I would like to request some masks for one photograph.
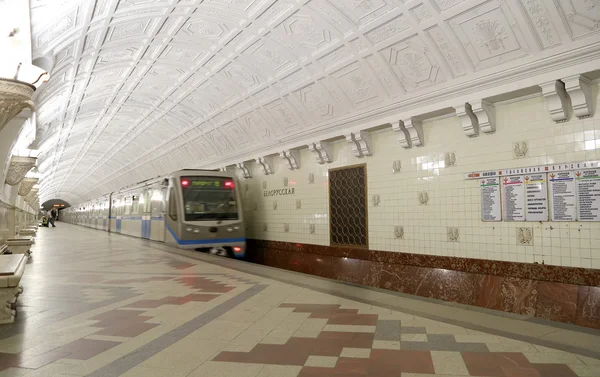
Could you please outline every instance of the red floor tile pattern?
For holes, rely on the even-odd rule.
[[[199,276],[186,276],[175,279],[181,284],[199,290],[203,292],[226,293],[234,289],[235,287],[224,284],[217,281],[211,280],[207,278]]]
[[[124,284],[141,283],[145,283],[155,281],[166,281],[174,279],[172,278],[174,277],[164,276],[150,276],[152,277],[142,278],[128,279],[112,280],[106,281],[103,283],[108,284]]]
[[[7,369],[14,367],[32,369],[37,369],[61,359],[65,358],[81,360],[87,360],[104,352],[121,343],[108,341],[87,339],[80,339],[59,347],[40,355],[29,355],[25,352],[17,354],[12,354],[0,353],[0,372]]]
[[[317,338],[292,337],[284,345],[258,344],[249,352],[220,352],[213,361],[303,366],[298,377],[393,377],[397,377],[402,373],[436,374],[430,351],[372,349],[369,358],[352,358],[340,357],[344,348],[354,348],[371,349],[373,345],[374,333],[322,331]],[[578,377],[566,364],[531,364],[522,353],[500,352],[463,352],[461,354],[470,375],[481,377]],[[294,308],[294,312],[311,313],[310,318],[328,318],[328,324],[353,325],[377,325],[378,314],[359,314],[357,309],[340,309],[340,305],[302,304],[283,304],[279,307]],[[304,366],[310,356],[322,356],[337,357],[337,363],[333,368]]]
[[[377,323],[378,315],[372,314],[358,314],[358,309],[340,309],[340,305],[299,304],[281,304],[280,307],[295,308],[294,312],[311,313],[310,318],[320,318],[329,319],[327,323],[333,325],[360,325],[375,326]]]
[[[163,257],[157,257],[155,258],[140,258],[136,259],[122,260],[117,262],[113,262],[105,263],[103,267],[111,268],[111,267],[134,266],[158,264],[165,265],[178,270],[183,270],[194,266],[196,265],[188,262],[180,261],[176,259]]]
[[[181,297],[169,296],[161,299],[155,300],[141,300],[128,305],[125,307],[136,308],[156,308],[166,304],[173,305],[182,305],[189,302],[193,301],[198,302],[207,302],[219,296],[215,294],[190,294]]]
[[[131,310],[122,310],[117,309],[100,314],[90,319],[100,321],[92,326],[95,327],[104,328],[94,335],[129,337],[135,337],[159,325],[157,324],[144,323],[153,317],[141,316],[140,312]]]

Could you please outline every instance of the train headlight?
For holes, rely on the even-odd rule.
[[[234,229],[235,230],[239,230],[240,229],[239,226],[234,226],[233,230]]]
[[[189,227],[185,229],[187,230],[185,231],[192,232],[193,229]]]
[[[200,231],[200,229],[196,228],[198,229],[194,229],[194,233],[199,233]]]
[[[227,230],[228,232],[232,232],[234,230],[232,228],[228,228]]]

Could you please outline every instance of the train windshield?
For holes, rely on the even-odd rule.
[[[235,185],[232,179],[224,177],[207,177],[193,176],[191,177],[181,177],[185,216],[185,221],[212,220],[237,220],[238,216],[237,203],[235,193]]]

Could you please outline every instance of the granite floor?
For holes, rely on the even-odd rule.
[[[321,376],[354,377],[374,376],[387,377],[475,376],[506,377],[600,377],[600,333],[557,324],[533,322],[519,316],[504,316],[352,286],[300,274],[195,253],[174,250],[160,244],[61,223],[55,228],[41,228],[22,282],[25,291],[20,297],[17,323],[0,326],[0,376],[109,376],[304,377]]]

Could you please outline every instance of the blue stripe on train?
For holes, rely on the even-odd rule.
[[[167,225],[167,228],[177,243],[181,245],[207,245],[212,244],[229,243],[233,243],[246,242],[246,238],[227,238],[207,240],[180,240],[176,235],[172,229]]]

